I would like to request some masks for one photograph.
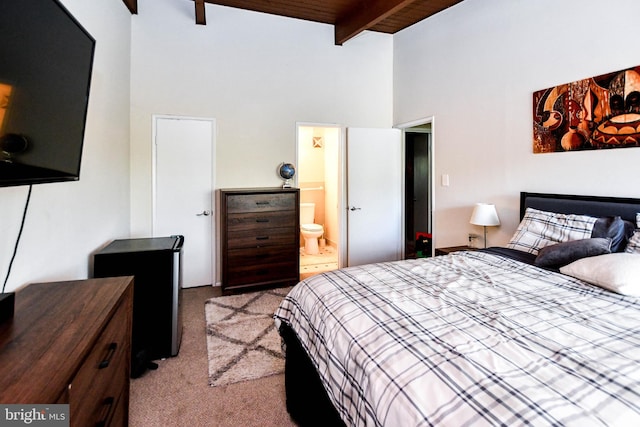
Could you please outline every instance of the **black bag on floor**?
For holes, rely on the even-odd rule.
[[[151,361],[146,350],[142,349],[132,356],[131,367],[131,378],[138,378],[144,374],[148,370],[154,370],[158,368],[158,364]]]

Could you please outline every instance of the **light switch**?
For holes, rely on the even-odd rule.
[[[444,187],[448,187],[449,185],[449,175],[447,174],[443,174],[441,178],[441,185]]]

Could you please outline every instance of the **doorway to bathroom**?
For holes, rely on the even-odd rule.
[[[301,204],[309,214],[315,224],[322,227],[321,233],[309,234],[308,239],[317,239],[317,251],[315,247],[315,242],[305,242],[304,233],[301,237],[300,262],[300,279],[322,272],[337,269],[340,265],[340,244],[341,240],[340,217],[340,159],[342,128],[337,126],[313,124],[297,124],[297,185],[300,190],[300,200]],[[305,228],[301,222],[301,228]]]

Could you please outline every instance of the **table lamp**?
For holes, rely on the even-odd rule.
[[[496,226],[500,225],[500,221],[498,217],[495,205],[491,204],[481,203],[477,203],[474,208],[470,219],[470,223],[474,225],[479,225],[484,227],[484,247],[487,248],[487,226]]]

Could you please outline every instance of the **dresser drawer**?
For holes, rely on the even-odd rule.
[[[81,426],[97,425],[101,421],[112,418],[117,409],[122,393],[129,393],[126,389],[129,374],[128,363],[130,356],[130,343],[125,332],[131,328],[131,313],[130,300],[126,301],[120,304],[113,316],[73,379],[69,387],[69,399],[72,425]]]
[[[257,194],[244,194],[229,195],[226,200],[227,206],[227,213],[243,213],[258,212],[296,210],[296,195],[293,193],[259,193]]]
[[[120,426],[124,427],[128,427],[129,423],[129,410],[128,406],[129,398],[121,395],[116,404],[115,408],[112,412],[112,416],[108,425],[112,427],[116,427]],[[128,390],[126,393],[128,394]]]
[[[128,407],[125,406],[129,399],[125,396],[129,391],[122,389],[127,380],[121,378],[125,370],[125,361],[123,360],[113,366],[114,377],[108,387],[101,393],[95,393],[84,398],[91,399],[94,404],[83,405],[86,412],[74,418],[75,411],[72,408],[71,421],[71,426],[92,426],[127,427]]]
[[[249,248],[229,250],[227,259],[229,271],[237,272],[244,269],[248,266],[259,266],[271,264],[279,264],[296,260],[299,253],[299,249],[294,249],[287,247],[283,248],[277,247],[261,247],[257,248]]]
[[[292,227],[295,228],[297,224],[295,211],[268,211],[259,213],[236,213],[228,215],[227,220],[227,231],[230,233],[240,231],[262,230],[268,228]]]
[[[298,254],[298,250],[294,250],[267,248],[257,248],[253,249],[230,250],[228,256],[228,263],[226,273],[226,283],[230,286],[242,285],[252,283],[276,282],[280,281],[291,280],[297,282],[298,276],[298,263],[296,257]]]
[[[261,230],[239,231],[229,231],[227,235],[228,241],[228,249],[250,248],[285,245],[290,246],[295,244],[298,231],[291,227],[284,228],[270,228]]]

